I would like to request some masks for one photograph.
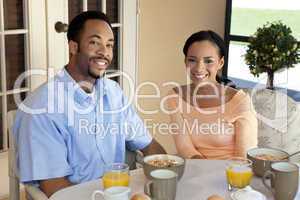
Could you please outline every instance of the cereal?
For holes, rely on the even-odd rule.
[[[153,159],[155,160],[151,160],[147,162],[147,163],[156,167],[169,167],[176,166],[178,164],[175,160],[169,159],[165,160],[161,159]]]
[[[264,160],[277,161],[283,160],[285,158],[282,156],[276,156],[265,154],[262,154],[254,156],[258,159]]]

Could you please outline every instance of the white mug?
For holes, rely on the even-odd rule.
[[[131,191],[129,187],[119,186],[114,186],[109,188],[108,188],[103,191],[99,190],[94,191],[92,195],[92,200],[95,200],[96,195],[98,194],[102,196],[105,200],[129,200],[130,194]]]

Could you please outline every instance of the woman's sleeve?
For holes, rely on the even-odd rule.
[[[169,93],[167,97],[167,101],[168,113],[170,120],[169,127],[170,127],[169,131],[173,138],[175,142],[176,148],[179,155],[185,158],[190,158],[193,156],[198,155],[202,157],[203,157],[195,148],[191,138],[190,133],[187,129],[185,125],[185,121],[180,111],[182,104],[176,102],[178,98],[179,98],[177,94],[173,93],[171,94]]]
[[[236,116],[237,116],[234,122],[235,132],[235,155],[241,157],[246,157],[247,152],[248,150],[257,146],[258,130],[258,126],[257,121],[256,114],[249,96],[247,94],[240,105],[239,103],[239,107],[240,108],[236,109]]]

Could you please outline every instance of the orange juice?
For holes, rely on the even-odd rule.
[[[106,172],[102,179],[103,181],[103,185],[105,189],[114,186],[129,186],[129,177],[128,173],[124,172]]]
[[[235,166],[233,167],[228,167],[226,170],[227,180],[229,184],[233,187],[238,188],[243,188],[249,185],[250,185],[251,180],[253,175],[252,170],[250,167],[239,167]]]

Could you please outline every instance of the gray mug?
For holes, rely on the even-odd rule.
[[[145,186],[145,193],[151,197],[151,199],[156,200],[175,200],[177,187],[177,177],[178,175],[173,171],[165,169],[157,169],[159,170],[155,170],[150,173],[151,179]]]
[[[276,200],[294,200],[298,190],[299,178],[299,169],[297,165],[292,163],[286,162],[279,162],[271,164],[271,170],[268,170],[264,175],[262,180],[264,185],[272,192],[275,199]],[[267,179],[267,178],[271,178],[271,187],[266,183]]]

